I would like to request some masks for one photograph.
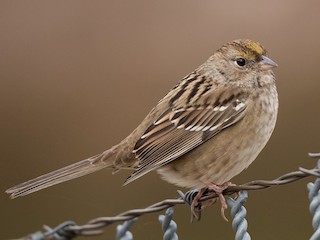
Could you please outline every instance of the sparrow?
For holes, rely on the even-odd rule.
[[[132,182],[153,170],[157,170],[163,179],[178,186],[192,189],[199,188],[200,192],[194,201],[193,208],[207,187],[217,192],[225,210],[226,206],[223,195],[223,190],[229,186],[228,181],[248,167],[257,157],[268,141],[275,127],[278,110],[278,96],[275,81],[275,76],[272,69],[278,65],[268,57],[265,48],[259,43],[245,38],[227,43],[214,52],[212,56],[195,70],[179,81],[158,103],[134,131],[118,144],[99,154],[25,182],[6,190],[11,198],[23,196],[57,184],[89,174],[105,168],[110,168],[115,173],[122,169],[132,169],[132,173],[126,180],[124,185]]]

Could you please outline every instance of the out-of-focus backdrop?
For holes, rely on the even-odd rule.
[[[54,226],[65,220],[74,220],[80,225],[97,216],[111,216],[125,210],[143,207],[166,198],[177,198],[176,187],[162,181],[156,173],[149,174],[126,187],[121,185],[130,172],[123,171],[115,175],[106,170],[44,190],[26,197],[10,200],[4,191],[10,187],[21,182],[103,151],[120,141],[136,127],[148,112],[167,92],[179,80],[203,62],[218,48],[227,41],[239,38],[250,38],[261,42],[269,51],[270,57],[280,65],[275,70],[280,101],[280,111],[276,129],[269,143],[253,164],[232,182],[240,184],[255,179],[271,179],[302,166],[312,168],[316,162],[307,157],[308,151],[319,151],[320,91],[320,18],[318,1],[206,1],[192,1],[188,0],[164,1],[137,0],[131,1],[8,1],[0,1],[0,135],[1,161],[0,202],[1,206],[0,227],[0,239],[16,238],[41,229],[43,224]],[[310,178],[293,184],[250,193],[247,204],[249,229],[253,239],[307,239],[312,234],[311,219],[308,209],[306,183],[315,179]],[[206,209],[200,222],[190,223],[190,210],[184,206],[175,207],[175,219],[178,224],[178,232],[181,239],[234,239],[231,223],[226,223],[220,216],[220,205]],[[141,218],[131,229],[136,239],[161,239],[161,229],[155,213]],[[94,239],[114,239],[114,225],[105,230],[105,235]]]

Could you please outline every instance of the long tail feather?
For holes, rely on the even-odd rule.
[[[109,154],[105,152],[105,153],[97,155],[70,165],[49,173],[45,174],[33,179],[15,186],[5,191],[9,194],[11,198],[14,198],[27,195],[40,190],[63,182],[80,177],[107,167],[112,167],[112,161],[105,161]]]

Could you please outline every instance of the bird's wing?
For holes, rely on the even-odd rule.
[[[134,148],[134,152],[139,160],[139,164],[137,168],[130,177],[126,180],[125,184],[129,183],[149,172],[171,162],[184,154],[190,151],[214,136],[226,128],[236,123],[244,117],[247,104],[247,95],[236,89],[229,89],[222,89],[209,91],[201,97],[202,99],[192,106],[184,104],[185,107],[174,104],[170,107],[147,129],[143,135],[137,142]]]

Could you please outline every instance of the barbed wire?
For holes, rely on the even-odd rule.
[[[59,239],[71,239],[77,236],[90,236],[102,234],[104,228],[114,223],[127,221],[146,214],[157,212],[164,210],[179,204],[190,204],[195,191],[194,190],[185,194],[180,193],[181,197],[177,199],[167,199],[151,205],[145,208],[129,210],[112,217],[102,217],[96,218],[83,225],[77,225],[76,223],[68,221],[57,226],[56,228],[52,229],[46,226],[46,232],[44,233],[40,232],[40,231],[22,238],[24,240],[33,240],[35,239],[40,240],[49,239],[58,234],[61,238]],[[273,180],[256,180],[240,185],[234,186],[230,186],[222,192],[225,195],[231,195],[240,191],[246,190],[248,191],[265,189],[270,187],[288,184],[310,176],[320,177],[319,168],[307,169],[300,167],[298,171],[291,172],[283,175]],[[208,190],[206,194],[198,201],[201,202],[211,199],[217,198],[218,196],[215,192]],[[308,155],[314,158],[320,158],[320,153],[312,153]]]

